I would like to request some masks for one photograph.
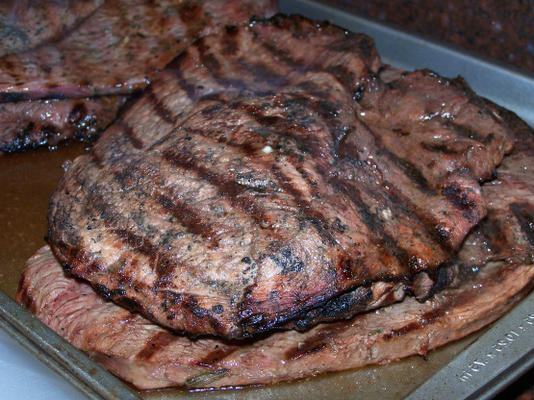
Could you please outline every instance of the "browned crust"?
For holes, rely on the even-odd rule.
[[[355,368],[370,364],[383,364],[414,354],[425,354],[430,350],[471,333],[499,318],[530,291],[534,283],[534,266],[502,263],[489,263],[475,278],[467,280],[457,287],[447,289],[424,303],[419,303],[412,298],[388,307],[356,317],[351,320],[320,325],[304,333],[292,331],[280,332],[256,341],[239,344],[212,339],[192,340],[183,336],[177,336],[113,304],[104,302],[90,287],[65,276],[46,246],[29,261],[16,299],[28,307],[44,322],[67,340],[88,353],[117,375],[143,389],[173,386],[202,387],[216,387],[273,383],[297,379],[330,371],[337,371]]]

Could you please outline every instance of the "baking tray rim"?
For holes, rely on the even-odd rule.
[[[90,399],[140,399],[136,392],[66,341],[0,290],[0,327],[13,337],[27,350],[65,378]],[[534,105],[534,75],[518,69],[453,46],[362,17],[356,14],[310,0],[294,0],[286,1],[280,0],[280,7],[282,12],[291,10],[316,19],[330,19],[342,26],[346,26],[339,18],[354,21],[365,29],[356,29],[358,33],[379,32],[379,41],[376,34],[371,34],[375,40],[384,61],[393,65],[402,65],[403,61],[398,62],[386,49],[385,53],[380,43],[383,38],[394,38],[396,42],[403,40],[412,44],[416,43],[425,46],[425,51],[459,57],[462,63],[472,63],[476,70],[482,68],[485,74],[496,73],[505,78],[506,82],[515,81],[524,89],[524,84],[532,88],[532,99],[527,103]],[[530,359],[518,362],[515,368],[509,368],[506,376],[500,380],[493,390],[489,389],[484,392],[485,397],[495,394],[497,390],[509,383],[534,363],[533,357],[529,358],[534,348],[524,354]],[[534,117],[513,107],[508,107],[533,126]],[[483,89],[481,94],[501,105],[503,99],[491,92],[486,94]],[[306,7],[314,7],[322,12],[322,16],[318,17],[310,14]],[[534,304],[534,293],[531,293],[522,303]],[[440,371],[455,360],[478,342],[478,340],[444,366]],[[438,64],[438,68],[430,67],[446,77],[452,74],[443,71]],[[468,81],[477,93],[481,92],[472,82]],[[494,328],[503,321],[497,321],[490,331]],[[518,306],[516,306],[507,315],[514,313]],[[504,98],[514,95],[507,92]],[[479,391],[477,396],[483,394]]]

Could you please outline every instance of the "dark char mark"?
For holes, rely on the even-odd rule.
[[[23,93],[0,93],[0,103],[3,102],[9,102],[26,101],[30,99],[31,98],[27,95]]]
[[[170,344],[177,338],[169,332],[165,331],[157,333],[149,339],[144,347],[136,354],[135,358],[139,360],[148,360],[156,353],[161,351]]]
[[[469,128],[463,125],[453,122],[447,119],[443,121],[443,125],[452,131],[459,136],[480,142],[481,143],[485,143],[489,141],[493,138],[493,134],[489,134],[487,137],[482,136],[476,132]]]
[[[163,154],[164,159],[176,166],[188,170],[195,171],[200,177],[218,188],[220,194],[230,200],[232,205],[238,207],[250,216],[263,229],[267,229],[266,225],[270,223],[270,220],[263,209],[259,205],[255,203],[253,197],[245,193],[246,188],[234,181],[226,178],[222,175],[210,170],[205,167],[200,165],[196,162],[195,157],[184,149],[168,149]]]
[[[344,181],[338,178],[331,179],[332,185],[335,185],[348,195],[351,200],[357,207],[361,220],[367,227],[374,237],[373,240],[376,245],[385,250],[392,256],[397,259],[401,266],[409,266],[411,270],[417,270],[418,266],[412,259],[406,250],[400,247],[396,240],[385,232],[385,229],[381,220],[371,213],[368,207],[362,199],[361,192],[355,185],[351,185]]]
[[[190,84],[183,76],[182,71],[183,66],[182,65],[189,55],[186,49],[185,51],[178,56],[167,66],[167,70],[172,71],[177,80],[179,87],[186,92],[188,97],[193,101],[197,98],[195,85]]]
[[[119,124],[124,131],[126,135],[126,136],[131,142],[134,147],[134,148],[139,149],[143,148],[143,142],[136,134],[133,129],[127,122],[122,119],[116,122]]]
[[[242,58],[238,58],[238,62],[243,68],[254,76],[254,80],[260,82],[268,82],[269,87],[279,87],[289,84],[288,78],[284,76],[279,74],[270,68],[266,65],[261,63],[251,63],[246,61]]]
[[[237,53],[239,46],[238,47],[237,37],[239,32],[239,28],[235,25],[225,26],[225,34],[221,35],[222,41],[222,53],[229,56],[233,56]]]
[[[296,273],[300,271],[304,268],[304,263],[298,256],[294,254],[290,247],[284,247],[278,252],[269,254],[269,256],[274,263],[281,268],[282,275],[286,275],[290,273]]]
[[[195,361],[195,364],[199,366],[204,367],[210,368],[216,365],[218,362],[227,357],[236,351],[240,348],[240,346],[224,345],[216,345],[214,350],[210,352],[200,359]]]
[[[157,96],[154,91],[151,85],[149,85],[146,91],[148,100],[152,105],[158,116],[168,123],[172,125],[176,122],[176,118],[171,114],[173,114]]]
[[[211,248],[218,246],[218,239],[216,232],[210,224],[205,222],[201,215],[193,208],[189,206],[186,202],[176,199],[172,199],[161,194],[157,196],[157,200],[164,208],[172,213],[179,221],[183,225],[192,233],[199,235],[202,237],[207,239]]]
[[[290,179],[284,175],[277,165],[273,165],[272,170],[281,188],[286,192],[292,196],[300,212],[302,212],[305,216],[307,221],[311,222],[323,240],[331,245],[335,245],[336,241],[332,233],[326,218],[322,213],[314,208],[311,202],[304,199],[302,192],[297,189],[290,183]]]
[[[192,294],[182,293],[175,293],[174,291],[167,290],[163,291],[163,302],[161,306],[164,311],[168,313],[167,319],[171,320],[176,317],[176,312],[182,313],[185,311],[190,313],[197,320],[192,324],[202,324],[209,323],[215,332],[222,334],[224,332],[221,325],[217,319],[213,316],[213,312],[202,307],[199,304],[196,296]],[[180,308],[176,309],[177,304]]]
[[[379,154],[383,154],[395,163],[398,167],[402,169],[407,177],[423,192],[429,194],[435,194],[434,190],[430,186],[427,180],[422,173],[413,163],[398,156],[384,146],[380,137],[364,122],[360,121],[369,133],[374,137],[376,145],[379,150]]]
[[[511,203],[510,208],[512,212],[517,219],[520,225],[522,231],[525,235],[529,243],[534,247],[534,206],[529,203]]]
[[[199,52],[201,62],[215,80],[224,87],[234,87],[240,90],[247,90],[247,85],[240,80],[236,79],[227,78],[221,75],[221,65],[213,53],[210,53],[208,48],[206,44],[205,38],[200,38],[195,44],[198,49],[198,54]]]
[[[471,210],[477,206],[467,197],[467,196],[462,189],[452,185],[448,185],[442,189],[442,194],[454,205],[459,209],[464,210]]]
[[[439,152],[447,154],[454,154],[463,153],[464,149],[456,149],[451,147],[446,144],[432,143],[421,142],[421,147],[426,150],[433,152]]]

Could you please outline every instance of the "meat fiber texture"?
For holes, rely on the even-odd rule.
[[[534,231],[534,182],[530,172],[534,167],[534,133],[510,113],[488,104],[515,132],[516,148],[497,170],[497,177],[483,186],[483,195],[489,199],[487,218],[470,233],[457,256],[449,264],[457,271],[456,278],[450,286],[422,304],[411,297],[399,303],[357,316],[350,320],[321,324],[305,332],[289,331],[277,332],[255,341],[239,342],[211,338],[195,339],[175,334],[111,302],[106,302],[89,285],[66,275],[48,247],[41,249],[28,262],[21,281],[17,299],[58,334],[102,364],[115,374],[142,389],[149,389],[180,385],[191,388],[270,384],[314,375],[329,371],[339,371],[377,363],[385,363],[413,354],[425,354],[431,349],[462,337],[496,320],[527,294],[534,284]]]
[[[522,125],[526,136],[518,135],[521,148],[505,159],[496,179],[484,186],[483,193],[492,199],[488,206],[488,217],[469,235],[457,257],[451,264],[459,271],[453,284],[422,304],[409,297],[402,302],[371,312],[358,315],[351,320],[321,324],[306,332],[288,331],[278,332],[252,342],[240,343],[210,338],[194,340],[182,335],[177,335],[100,297],[90,286],[65,275],[49,248],[45,247],[29,260],[22,279],[17,299],[57,333],[101,363],[113,373],[142,389],[151,389],[178,385],[193,388],[269,384],[310,376],[329,371],[338,371],[379,363],[385,363],[414,354],[426,354],[429,350],[469,334],[497,319],[527,294],[534,284],[534,234],[532,228],[534,220],[534,183],[528,171],[534,166],[534,135]]]
[[[428,71],[404,72],[382,67],[369,39],[297,18],[276,18],[199,41],[171,65],[124,117],[101,137],[91,153],[75,160],[51,202],[51,248],[45,247],[27,262],[16,299],[67,340],[124,379],[143,389],[179,386],[198,388],[267,384],[390,361],[413,354],[426,354],[429,350],[462,337],[496,320],[530,292],[534,284],[534,132],[512,113],[475,96],[461,80],[450,81]],[[197,338],[163,327],[152,307],[145,318],[101,297],[111,298],[129,308],[143,311],[142,299],[129,297],[149,286],[150,301],[159,306],[158,293],[191,279],[193,289],[205,283],[221,299],[235,288],[225,282],[239,282],[224,268],[225,252],[237,251],[236,260],[253,268],[266,258],[275,262],[269,277],[283,289],[270,299],[274,317],[285,314],[278,306],[284,295],[302,296],[301,271],[312,269],[294,248],[302,241],[312,249],[343,252],[343,285],[358,284],[357,274],[373,277],[372,268],[392,266],[388,280],[402,286],[385,290],[386,296],[397,291],[415,292],[420,284],[433,292],[444,274],[454,277],[447,287],[421,302],[409,295],[401,302],[352,316],[349,312],[373,305],[345,303],[340,299],[365,287],[384,285],[383,274],[298,314],[302,321],[342,316],[345,320],[319,324],[305,331],[275,329],[245,342],[207,336]],[[162,297],[167,312],[176,306],[202,328],[220,326],[213,322],[226,308],[204,306],[202,297]],[[429,233],[423,222],[440,215],[450,217],[432,225],[438,234],[426,243],[438,250],[433,269],[431,262],[403,266],[398,250]],[[369,236],[358,250],[367,256],[360,263],[350,262],[347,242],[363,227]],[[252,232],[244,251],[238,234],[247,228]],[[252,289],[266,283],[259,269],[253,279]],[[263,258],[251,253],[251,242],[262,244]],[[289,325],[261,325],[244,325],[252,331]],[[189,258],[181,260],[173,254],[175,246]],[[320,42],[320,61],[311,51]],[[403,229],[411,229],[416,239],[407,239]],[[204,278],[210,274],[220,279],[215,284]],[[334,214],[337,204],[344,204],[343,213]],[[372,265],[373,251],[383,252]],[[224,58],[217,50],[218,45],[226,49]],[[93,287],[70,274],[89,280]],[[159,232],[171,232],[166,241]],[[160,275],[152,287],[153,272]],[[240,63],[237,69],[230,55]],[[309,285],[321,285],[319,278]]]
[[[252,15],[271,16],[276,10],[275,2],[270,0],[254,1],[188,1],[184,2],[162,1],[63,1],[47,0],[40,2],[10,1],[0,4],[0,103],[0,151],[7,152],[20,151],[43,145],[53,146],[68,139],[89,139],[109,125],[116,117],[119,107],[129,95],[144,88],[156,71],[162,68],[191,42],[225,25],[246,23]],[[75,108],[87,120],[92,120],[91,129],[74,129],[68,121],[69,111]]]
[[[168,328],[190,334],[240,339],[282,328],[309,328],[321,321],[343,318],[400,300],[406,292],[423,290],[422,299],[440,279],[440,269],[456,252],[469,232],[488,212],[479,183],[493,176],[495,168],[513,145],[512,132],[496,111],[474,95],[461,80],[449,80],[425,70],[402,74],[398,79],[386,82],[379,77],[381,62],[371,39],[299,17],[277,17],[267,20],[254,20],[250,25],[230,28],[198,40],[156,76],[141,98],[100,138],[91,151],[75,160],[51,199],[49,214],[49,244],[67,272],[90,282],[100,294]]]

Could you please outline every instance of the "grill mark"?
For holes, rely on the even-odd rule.
[[[82,18],[78,20],[68,29],[61,29],[57,35],[52,36],[45,40],[39,42],[36,46],[29,48],[25,48],[24,53],[30,52],[34,52],[38,50],[51,45],[55,45],[62,38],[69,36],[78,31],[81,26],[103,7],[105,3],[102,4],[94,8],[92,11]]]
[[[389,187],[389,190],[383,192],[386,198],[389,202],[389,206],[393,209],[403,214],[409,219],[413,219],[414,217],[433,241],[432,245],[436,243],[445,254],[450,253],[453,249],[447,233],[443,228],[439,220],[436,220],[420,210],[416,203],[406,196],[392,183],[386,180],[382,180],[384,186]],[[375,191],[368,189],[375,197],[376,195]]]
[[[218,188],[219,194],[227,198],[233,206],[238,207],[248,215],[263,229],[270,228],[272,234],[276,236],[274,230],[270,225],[270,219],[259,205],[255,203],[253,198],[245,192],[247,188],[232,180],[227,179],[222,175],[210,170],[196,162],[194,156],[183,149],[179,152],[174,149],[168,149],[163,154],[164,159],[176,166],[184,169],[194,171],[204,180]]]
[[[351,71],[342,65],[331,66],[325,69],[317,66],[316,64],[308,65],[301,61],[295,60],[289,52],[273,45],[263,40],[259,39],[260,45],[270,53],[274,58],[283,62],[291,68],[300,72],[315,71],[326,71],[333,75],[344,87],[351,88],[356,79],[353,71]],[[257,35],[254,36],[257,40]]]
[[[150,338],[142,349],[135,355],[135,359],[140,360],[148,360],[157,353],[161,351],[175,341],[176,337],[171,334],[172,333],[165,331],[160,332],[150,337]]]
[[[164,103],[160,100],[154,92],[153,88],[150,84],[147,89],[147,95],[146,97],[153,107],[156,112],[158,116],[166,122],[174,126],[177,119],[173,114],[170,109],[168,109]]]
[[[182,69],[182,65],[189,54],[187,50],[173,60],[166,68],[168,70],[172,72],[175,77],[180,88],[186,93],[188,97],[191,101],[195,101],[197,97],[196,92],[196,87],[190,83],[185,79],[181,70]]]
[[[254,31],[254,37],[256,42],[259,42],[261,46],[265,49],[277,60],[279,60],[290,66],[293,69],[300,72],[306,72],[312,69],[312,67],[304,63],[296,61],[288,52],[280,48],[276,47],[272,44],[258,38],[258,34]]]
[[[308,201],[303,198],[303,193],[292,185],[289,178],[283,174],[283,173],[277,165],[273,165],[271,169],[278,183],[283,190],[292,196],[298,208],[299,212],[304,214],[307,220],[311,222],[321,238],[326,242],[332,245],[336,245],[336,241],[333,235],[329,230],[329,225],[325,216],[319,211],[314,208],[311,202]]]
[[[529,203],[511,203],[509,207],[512,212],[518,221],[522,231],[531,245],[534,246],[534,207]]]
[[[141,253],[150,257],[153,257],[156,252],[154,246],[149,239],[144,238],[128,230],[121,228],[114,228],[110,230],[117,236],[125,243],[132,248],[141,252]]]
[[[430,187],[429,183],[420,170],[411,162],[396,155],[384,146],[381,137],[364,122],[365,121],[359,121],[368,132],[373,136],[377,149],[381,149],[376,154],[383,154],[389,158],[396,165],[401,169],[402,169],[405,174],[423,193],[434,195],[436,191]]]
[[[372,239],[373,243],[382,249],[383,248],[393,257],[398,261],[401,266],[407,266],[412,270],[417,270],[418,266],[414,262],[406,250],[399,246],[396,240],[385,232],[384,224],[380,220],[370,212],[369,208],[362,199],[361,190],[353,185],[349,185],[345,182],[338,178],[332,178],[331,182],[342,190],[351,200],[356,207],[363,223],[374,236]]]
[[[222,360],[238,350],[241,346],[233,346],[219,347],[218,346],[212,351],[208,353],[203,357],[195,361],[194,364],[201,367],[211,368],[213,367]]]
[[[445,237],[440,233],[441,231],[435,227],[439,225],[436,221],[432,221],[426,216],[421,216],[414,204],[397,190],[394,186],[388,183],[389,186],[394,189],[395,195],[388,194],[392,205],[410,218],[416,216],[421,224],[432,238],[442,249],[446,253],[450,252],[450,245],[444,241]],[[325,231],[326,222],[324,217],[321,213],[314,210],[308,202],[302,199],[302,193],[297,191],[288,183],[287,178],[280,176],[281,171],[272,169],[276,176],[281,187],[292,195],[301,210],[304,210],[307,217],[314,221],[314,225],[322,238],[335,245],[335,240],[330,232]],[[247,111],[262,125],[266,125],[277,126],[282,125],[282,131],[289,131],[292,127],[286,126],[291,122],[279,117],[266,117],[261,115],[259,107],[254,108],[248,107]],[[319,102],[314,102],[313,107],[314,111],[319,114],[327,123],[332,131],[341,130],[340,124],[334,123],[330,117],[332,112],[332,107],[327,107]],[[307,105],[311,104],[308,100],[304,98],[299,98]],[[402,255],[404,251],[396,250],[396,254]],[[390,244],[393,241],[386,238],[386,244]],[[314,152],[308,147],[306,150],[310,153]],[[286,135],[291,137],[296,139],[296,135]],[[404,259],[408,256],[403,255]],[[337,139],[333,133],[334,139]]]
[[[136,134],[133,129],[127,122],[122,119],[117,122],[121,126],[125,133],[127,138],[128,138],[134,147],[134,148],[139,149],[143,148],[144,143],[143,142]]]
[[[198,32],[202,30],[202,27],[208,24],[208,22],[205,17],[206,14],[203,12],[203,8],[199,2],[189,2],[189,1],[184,4],[180,8],[178,12],[180,20],[182,21],[187,28],[186,33],[186,37],[192,40],[199,36]]]
[[[454,205],[457,209],[467,211],[471,211],[476,210],[476,204],[473,203],[462,189],[454,185],[450,185],[442,188],[442,195],[449,200],[450,203]],[[468,219],[470,220],[472,217],[471,215]],[[465,213],[464,216],[468,216]]]
[[[196,48],[197,46],[201,62],[208,71],[215,81],[224,87],[232,86],[238,89],[243,90],[247,90],[247,85],[242,81],[237,79],[233,79],[225,77],[220,73],[222,68],[220,63],[214,55],[214,54],[209,52],[205,42],[205,38],[203,37],[196,42]]]
[[[163,280],[171,274],[174,269],[171,260],[164,254],[158,251],[158,248],[150,240],[123,228],[114,228],[117,218],[120,218],[120,214],[107,210],[107,205],[104,203],[102,198],[97,197],[97,192],[93,190],[90,198],[90,202],[97,213],[103,220],[105,225],[111,233],[124,243],[149,258],[149,264],[156,273],[158,280]]]
[[[463,125],[454,122],[448,119],[442,122],[445,127],[449,129],[459,136],[480,142],[481,143],[485,143],[493,137],[491,134],[485,137],[477,133],[471,129]]]
[[[223,326],[221,324],[213,314],[213,313],[199,305],[196,295],[192,294],[182,294],[183,301],[182,302],[183,309],[191,313],[197,320],[194,324],[197,325],[205,324],[207,321],[216,333],[223,334],[224,332]],[[171,292],[166,292],[169,294]]]
[[[436,191],[431,187],[426,179],[417,167],[412,163],[398,156],[383,146],[381,138],[364,122],[360,121],[365,128],[372,134],[379,149],[376,154],[384,154],[389,158],[400,168],[405,172],[405,176],[409,177],[412,182],[418,187],[420,191],[427,195],[433,196],[437,195]],[[476,210],[476,205],[471,202],[468,198],[457,189],[450,186],[445,188],[441,191],[447,200],[456,208],[462,210]],[[434,225],[437,229],[426,229],[436,239],[438,243],[443,243],[444,235],[439,223]],[[474,220],[474,216],[466,214],[463,215],[471,224]],[[426,226],[428,218],[424,216],[419,216],[420,221]]]
[[[428,151],[433,152],[448,154],[459,154],[464,152],[464,149],[455,149],[450,147],[445,144],[435,143],[431,143],[421,142],[420,144],[422,148]]]
[[[238,52],[239,46],[237,41],[237,37],[239,33],[239,28],[234,25],[230,26],[225,26],[225,34],[221,35],[222,47],[222,53],[229,56],[233,56]]]
[[[219,242],[215,229],[211,224],[205,222],[201,215],[192,207],[182,200],[172,199],[159,193],[157,196],[157,201],[174,216],[178,219],[180,223],[186,227],[189,232],[199,235],[207,240],[209,244],[208,247],[211,248],[217,247]]]
[[[286,361],[290,361],[297,360],[303,357],[319,352],[328,346],[327,341],[349,329],[351,325],[344,321],[342,322],[333,322],[329,324],[325,328],[321,329],[315,334],[307,339],[286,351],[284,355]]]
[[[251,116],[256,120],[256,122],[262,126],[262,128],[269,129],[269,132],[279,136],[289,137],[295,141],[299,149],[312,155],[317,155],[319,151],[310,146],[310,141],[304,140],[298,135],[291,134],[290,131],[294,131],[298,129],[292,122],[284,118],[277,116],[265,116],[250,107],[246,107],[249,114]]]
[[[239,58],[237,61],[243,68],[253,75],[254,80],[267,82],[269,87],[280,87],[288,84],[288,78],[282,75],[277,73],[273,70],[269,68],[266,64],[258,62],[254,63],[248,62],[243,58]]]

